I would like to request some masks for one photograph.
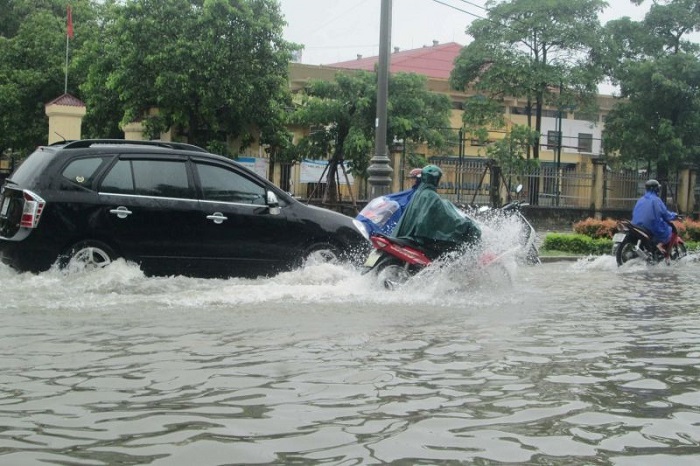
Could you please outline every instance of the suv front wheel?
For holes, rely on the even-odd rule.
[[[341,254],[338,248],[328,243],[317,243],[308,248],[305,252],[303,262],[306,265],[311,264],[334,263],[339,263]]]
[[[113,249],[104,243],[94,240],[85,240],[77,243],[70,248],[67,253],[60,258],[59,263],[60,268],[70,271],[75,271],[100,268],[105,267],[118,257]]]

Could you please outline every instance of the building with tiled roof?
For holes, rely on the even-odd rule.
[[[425,46],[421,48],[401,51],[396,47],[390,57],[390,73],[407,72],[423,75],[429,78],[448,79],[454,66],[454,62],[463,46],[454,42],[443,44],[434,41],[432,46]],[[358,55],[357,59],[325,65],[334,68],[374,71],[378,61],[378,56],[364,58]]]
[[[601,139],[604,116],[614,103],[611,96],[598,96],[600,110],[597,115],[584,115],[574,111],[563,111],[562,134],[563,143],[561,153],[556,155],[552,141],[559,125],[557,110],[552,108],[544,109],[541,134],[540,159],[544,165],[560,164],[569,168],[578,167],[586,172],[590,170],[592,159],[598,157],[602,150]],[[464,91],[451,88],[449,81],[451,72],[463,46],[454,42],[442,44],[433,41],[432,45],[403,51],[396,48],[389,56],[389,73],[407,72],[422,75],[427,78],[426,86],[430,91],[448,95],[453,103],[450,125],[456,131],[463,126],[462,119],[464,104],[474,93],[468,89]],[[289,79],[292,92],[300,91],[309,80],[334,80],[337,73],[342,72],[366,71],[375,72],[379,61],[379,56],[363,57],[358,55],[356,59],[321,65],[290,64]],[[504,101],[504,114],[507,125],[506,131],[514,124],[527,125],[526,104],[524,99],[510,97]],[[486,148],[479,141],[468,139],[462,141],[462,155],[473,160],[485,160]],[[452,159],[457,155],[432,153],[427,147],[417,149],[425,156]],[[489,132],[489,141],[494,141],[503,137],[503,129]],[[394,170],[398,172],[398,167],[395,162]],[[451,177],[447,169],[446,178]]]

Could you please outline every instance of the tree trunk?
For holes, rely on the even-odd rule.
[[[329,161],[326,180],[326,191],[324,197],[323,195],[324,202],[333,205],[337,204],[338,200],[338,186],[337,181],[338,175],[338,166],[342,161],[342,154],[340,146],[336,146],[333,157]]]

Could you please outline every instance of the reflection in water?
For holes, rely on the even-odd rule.
[[[392,294],[348,266],[316,265],[266,280],[199,280],[180,277],[144,278],[137,268],[119,261],[96,273],[20,275],[0,266],[4,302],[0,323],[0,464],[104,464],[205,465],[278,463],[329,464],[423,463],[650,464],[698,464],[700,435],[700,327],[699,266],[691,260],[674,267],[616,266],[612,256],[594,259],[517,268],[514,279],[460,282],[460,277],[433,276]]]

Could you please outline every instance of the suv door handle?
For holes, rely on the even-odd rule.
[[[229,219],[221,213],[220,212],[216,212],[211,215],[209,215],[206,217],[208,220],[212,220],[216,224],[222,224],[225,220]]]
[[[115,209],[111,209],[109,212],[112,214],[116,214],[118,218],[122,219],[127,218],[128,215],[132,214],[132,210],[131,212],[127,207],[121,206]]]

